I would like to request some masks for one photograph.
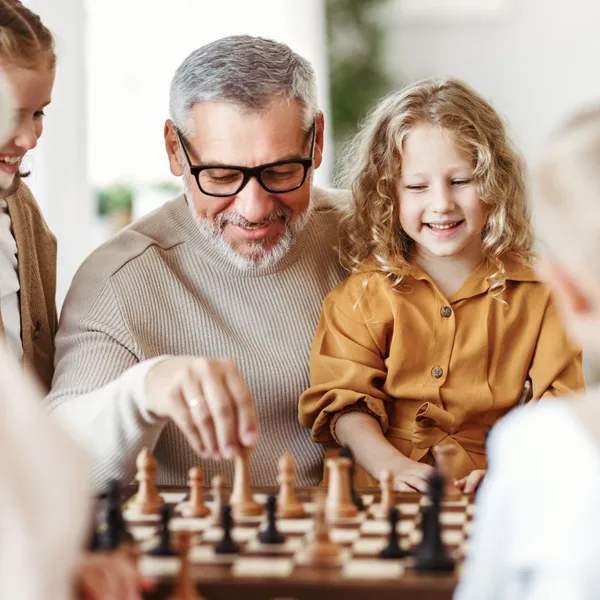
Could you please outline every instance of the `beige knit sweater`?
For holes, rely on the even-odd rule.
[[[165,355],[190,355],[231,358],[254,394],[262,435],[249,460],[254,485],[276,485],[278,459],[284,450],[290,450],[297,460],[297,484],[314,485],[321,480],[323,450],[311,441],[310,432],[300,427],[297,415],[298,396],[309,386],[308,357],[323,298],[344,276],[334,247],[339,216],[334,210],[315,209],[308,224],[279,264],[243,272],[217,253],[212,243],[198,228],[183,195],[134,224],[95,251],[79,269],[65,302],[56,343],[56,371],[49,403],[68,426],[90,449],[94,458],[93,482],[98,489],[111,477],[128,483],[135,473],[135,456],[144,445],[150,445],[159,463],[159,483],[185,484],[188,469],[197,463],[204,468],[207,483],[215,474],[223,474],[230,482],[233,474],[232,462],[199,460],[172,421],[154,419],[144,408],[143,381],[152,359]],[[313,191],[313,202],[318,206],[335,203],[334,192]]]

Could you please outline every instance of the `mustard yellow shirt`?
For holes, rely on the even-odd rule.
[[[299,418],[302,425],[311,429],[314,442],[335,446],[334,430],[336,417],[344,411],[362,409],[378,417],[384,436],[405,455],[417,461],[434,462],[430,450],[442,442],[454,443],[458,450],[454,467],[456,477],[463,477],[475,468],[486,468],[485,437],[491,426],[519,402],[528,375],[533,382],[533,399],[566,394],[584,388],[581,350],[567,337],[549,289],[539,281],[533,270],[509,259],[505,259],[506,287],[499,300],[492,297],[488,278],[496,269],[484,260],[452,297],[448,299],[423,269],[413,266],[405,268],[402,287],[398,292],[381,273],[364,273],[352,275],[329,294],[325,300],[312,348],[310,363],[311,386],[299,399]],[[363,472],[358,478],[358,485],[373,485],[377,482]]]

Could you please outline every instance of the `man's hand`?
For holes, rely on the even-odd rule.
[[[147,591],[154,586],[138,573],[134,561],[121,551],[111,553],[88,553],[84,554],[75,574],[78,596],[84,600],[142,600],[142,591]]]
[[[150,412],[160,417],[169,417],[177,424],[197,454],[203,458],[232,458],[240,448],[251,446],[258,439],[258,427],[254,400],[234,363],[227,359],[188,357],[175,357],[158,363],[149,372],[146,379],[147,406]]]
[[[474,470],[467,476],[455,482],[455,486],[459,489],[468,494],[475,492],[480,484],[483,480],[486,473],[486,470],[477,469],[479,470]]]

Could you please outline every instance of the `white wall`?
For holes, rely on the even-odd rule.
[[[97,243],[94,201],[88,181],[86,88],[85,69],[85,24],[82,0],[26,0],[25,4],[40,15],[45,25],[51,29],[55,37],[58,57],[57,75],[51,104],[45,112],[44,133],[37,148],[27,160],[33,174],[28,181],[58,242],[57,304],[61,305],[73,276],[80,264]]]
[[[458,19],[402,20],[402,0],[392,0],[386,20],[390,23],[387,54],[390,71],[403,83],[422,77],[439,74],[456,76],[465,80],[491,101],[507,118],[517,143],[528,159],[533,162],[537,160],[548,135],[568,112],[584,103],[600,99],[600,3],[593,0],[508,0],[506,15],[495,19]]]
[[[161,0],[85,0],[88,14],[89,126],[90,177],[95,186],[121,180],[141,184],[171,179],[163,143],[164,120],[168,117],[168,97],[170,81],[177,67],[190,52],[211,41],[231,34],[248,34],[272,38],[285,43],[312,62],[316,72],[320,106],[328,113],[328,74],[325,35],[324,0],[252,0],[221,0],[214,2],[191,0],[170,0],[169,7]],[[322,183],[328,183],[332,157],[326,147],[325,161],[315,178]]]

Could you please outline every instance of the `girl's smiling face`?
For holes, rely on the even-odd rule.
[[[474,165],[471,158],[457,146],[452,135],[448,130],[425,123],[414,126],[404,141],[401,179],[398,185],[398,196],[400,200],[400,223],[403,230],[415,243],[417,254],[426,257],[455,257],[472,256],[476,248],[481,254],[482,232],[487,220],[486,207],[479,197],[478,189],[473,176]]]

